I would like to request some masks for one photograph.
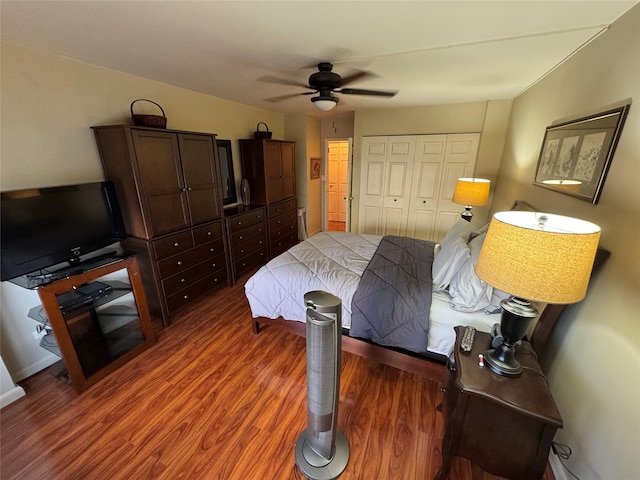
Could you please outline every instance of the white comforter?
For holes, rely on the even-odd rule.
[[[321,232],[298,244],[260,268],[246,283],[245,290],[254,317],[281,318],[305,322],[306,309],[303,298],[305,293],[315,290],[323,290],[338,296],[342,301],[342,321],[343,327],[349,328],[351,324],[351,302],[361,277],[382,238],[381,236],[336,232]]]
[[[361,277],[381,240],[382,236],[337,232],[321,232],[298,244],[260,268],[246,283],[245,290],[251,309],[253,317],[278,318],[306,322],[306,308],[304,304],[304,293],[315,290],[324,290],[342,299],[342,326],[349,329],[351,323],[351,302]],[[499,321],[499,315],[488,315],[483,312],[463,313],[450,308],[448,295],[444,292],[433,292],[427,351],[447,356],[451,353],[455,340],[454,325],[470,325],[481,331],[490,332],[492,324]]]

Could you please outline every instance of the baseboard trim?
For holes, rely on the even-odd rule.
[[[35,374],[42,370],[43,370],[54,364],[61,359],[53,354],[49,354],[42,358],[36,362],[25,367],[21,369],[11,373],[12,378],[17,382],[18,382]]]
[[[554,476],[556,480],[571,480],[567,477],[567,473],[558,456],[551,451],[550,450],[549,459],[549,463],[553,472]]]
[[[0,397],[0,408],[3,408],[13,402],[26,395],[26,394],[23,388],[18,385],[7,392],[3,393]]]

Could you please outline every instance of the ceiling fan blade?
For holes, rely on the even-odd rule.
[[[365,71],[359,71],[347,76],[343,76],[342,79],[342,86],[352,83],[352,82],[368,78],[372,78],[376,77],[375,75],[369,72]]]
[[[281,78],[272,76],[264,76],[257,79],[260,81],[277,84],[282,85],[292,86],[296,86],[309,89],[310,87],[309,85],[305,84],[299,82]]]
[[[399,91],[392,91],[370,90],[361,89],[345,88],[343,88],[335,91],[337,93],[355,95],[366,95],[373,96],[392,97],[396,95]]]
[[[268,102],[274,103],[293,98],[303,95],[311,95],[317,93],[314,91],[310,92],[306,92],[291,94],[273,97],[263,99]]]

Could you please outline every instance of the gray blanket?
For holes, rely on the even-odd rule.
[[[349,336],[368,339],[380,345],[397,347],[423,354],[427,349],[430,307],[432,299],[431,295],[433,251],[435,243],[406,237],[385,236],[365,270],[352,301],[352,319]]]

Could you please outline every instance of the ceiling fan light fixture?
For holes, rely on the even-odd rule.
[[[339,100],[338,98],[332,95],[318,95],[320,96],[310,98],[315,105],[318,109],[324,111],[329,111],[335,107]]]

